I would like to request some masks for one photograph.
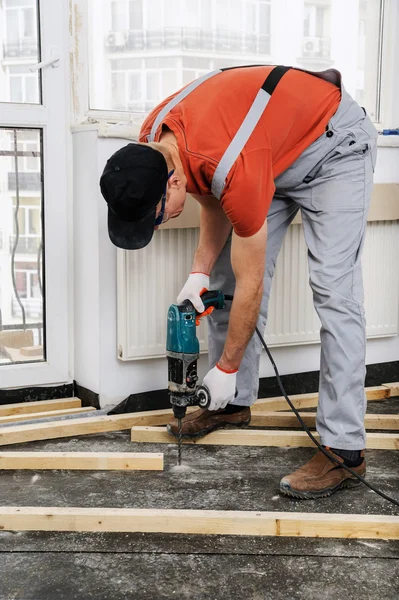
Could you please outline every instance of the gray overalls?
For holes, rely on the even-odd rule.
[[[361,261],[375,165],[377,132],[365,112],[346,92],[336,71],[328,71],[318,75],[341,86],[342,95],[338,109],[329,122],[326,132],[307,148],[293,164],[275,180],[276,190],[268,215],[268,235],[263,297],[257,326],[263,331],[266,325],[268,304],[276,261],[287,229],[300,209],[302,218],[305,238],[308,249],[309,272],[315,307],[321,321],[321,357],[317,427],[322,443],[333,448],[359,450],[365,447],[364,417],[366,406],[364,389],[366,340]],[[283,67],[276,67],[267,78],[236,135],[218,165],[212,184],[212,193],[220,199],[226,177],[265,109],[271,94],[287,69]],[[247,406],[253,404],[257,397],[259,382],[259,361],[262,348],[257,336],[253,336],[247,348],[237,376],[238,394],[233,403]],[[216,311],[209,317],[209,353],[210,367],[214,366],[222,354],[227,332],[229,313],[228,307],[225,311]],[[235,281],[230,259],[231,236],[220,255],[211,275],[211,289],[220,289],[229,294],[234,293]],[[160,113],[154,123],[149,140],[153,141],[156,130],[168,112],[203,81],[219,73],[214,71],[195,81],[176,96]]]

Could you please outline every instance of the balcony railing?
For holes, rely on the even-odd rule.
[[[261,35],[215,30],[205,30],[193,28],[167,28],[157,31],[132,30],[109,32],[105,38],[105,46],[110,53],[125,52],[136,52],[160,50],[200,51],[226,53],[270,54],[270,35]]]
[[[21,301],[24,307],[26,317],[42,319],[43,317],[43,302],[41,298],[20,298]],[[19,304],[14,297],[12,300],[12,313],[14,317],[17,317],[22,313]]]
[[[319,59],[328,60],[330,59],[331,43],[331,38],[327,37],[320,37],[313,36],[309,37],[304,37],[302,45],[302,58],[311,59]]]
[[[25,191],[41,191],[41,172],[18,172],[18,179],[19,189]],[[8,172],[8,187],[9,191],[16,191],[16,179],[15,172]]]
[[[14,42],[3,43],[3,55],[5,59],[18,58],[38,58],[38,45],[37,40],[33,38],[23,39]]]
[[[16,253],[23,254],[32,254],[36,255],[40,247],[42,240],[41,236],[19,236],[17,243],[16,249]],[[12,236],[10,239],[10,252],[12,252],[14,247],[16,237]]]

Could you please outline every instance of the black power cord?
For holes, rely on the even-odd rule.
[[[371,484],[367,480],[352,469],[340,461],[331,453],[319,443],[307,426],[288,396],[283,385],[275,362],[257,326],[255,330],[262,344],[273,367],[281,392],[291,409],[295,414],[303,429],[307,434],[318,449],[328,458],[336,464],[350,473],[374,492],[383,498],[396,506],[399,506],[399,501],[387,495]],[[225,299],[229,301],[233,301],[233,296],[229,295],[225,295]]]

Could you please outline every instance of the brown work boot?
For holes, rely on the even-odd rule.
[[[186,439],[190,439],[202,437],[216,429],[228,426],[239,427],[245,427],[250,423],[251,413],[249,407],[244,407],[239,411],[230,414],[223,409],[216,411],[210,411],[206,409],[200,409],[187,415],[182,421],[182,437]],[[167,426],[167,430],[169,434],[177,438],[178,436],[178,420],[173,418]]]
[[[340,489],[354,487],[362,483],[343,468],[339,466],[319,451],[313,458],[302,467],[291,474],[283,477],[280,483],[280,491],[284,494],[295,498],[306,499],[315,499],[329,496]],[[362,450],[361,455],[363,459],[362,463],[356,467],[351,467],[356,473],[364,477],[366,472],[366,463],[364,457],[364,453]],[[330,450],[328,451],[342,463],[345,460]]]

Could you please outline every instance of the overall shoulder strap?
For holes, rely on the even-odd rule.
[[[212,194],[220,200],[228,174],[242,150],[245,146],[266,108],[272,94],[284,74],[292,67],[276,66],[269,74],[255,98],[253,103],[236,134],[223,155],[215,171],[212,183]]]
[[[185,98],[202,83],[207,80],[221,72],[221,70],[214,70],[193,81],[180,92],[167,104],[164,107],[159,113],[156,118],[154,122],[149,136],[147,141],[151,142],[154,141],[155,135],[158,128],[160,124],[168,113],[179,103]]]

